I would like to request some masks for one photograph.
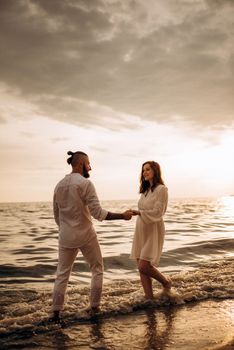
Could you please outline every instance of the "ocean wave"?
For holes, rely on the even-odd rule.
[[[161,308],[209,299],[225,299],[234,298],[234,284],[233,279],[234,259],[229,258],[224,261],[210,264],[205,264],[197,270],[180,273],[171,275],[173,286],[172,290],[166,293],[162,291],[158,283],[154,283],[154,300],[149,302],[144,300],[143,292],[139,280],[116,280],[111,283],[105,284],[102,299],[100,316],[105,318],[118,315],[129,314],[141,309],[156,308]],[[45,292],[39,292],[35,290],[23,289],[14,290],[12,289],[0,288],[0,309],[1,313],[0,328],[1,335],[6,337],[15,334],[27,331],[35,332],[38,331],[46,332],[49,326],[46,322],[51,309],[51,293]],[[86,315],[83,310],[88,304],[89,287],[73,287],[68,289],[68,298],[63,315],[65,321],[69,323],[78,322],[90,322],[90,316]]]
[[[36,247],[36,245],[29,244],[20,249],[14,249],[11,253],[15,260],[8,264],[0,264],[0,284],[28,283],[33,281],[41,284],[44,280],[45,284],[54,279],[57,263],[57,252],[56,248],[44,247]],[[164,272],[182,271],[185,269],[190,270],[199,267],[205,262],[222,260],[224,256],[232,256],[234,249],[234,241],[230,239],[217,239],[210,241],[199,241],[179,246],[177,243],[175,248],[164,252],[160,261],[160,267]],[[129,253],[123,253],[119,254],[113,250],[110,253],[103,256],[104,268],[104,278],[110,280],[116,277],[117,273],[121,278],[126,279],[126,275],[130,273],[132,278],[138,276],[137,267],[135,261],[129,258]],[[73,279],[77,279],[81,278],[85,283],[89,283],[90,275],[85,276],[85,273],[89,273],[89,268],[82,255],[79,253],[74,265],[70,283],[73,283]]]

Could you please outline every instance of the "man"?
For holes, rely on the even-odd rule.
[[[102,290],[103,278],[103,263],[100,248],[94,228],[92,223],[91,216],[100,221],[105,220],[123,219],[129,221],[132,217],[132,211],[128,210],[122,213],[111,213],[102,208],[100,204],[93,183],[88,179],[91,168],[88,155],[83,152],[67,152],[70,157],[66,160],[72,167],[72,172],[64,177],[55,188],[53,201],[54,217],[59,229],[59,252],[57,272],[54,286],[53,299],[53,306],[52,304],[53,313],[52,322],[60,323],[60,312],[63,308],[67,285],[74,262],[79,251],[81,252],[89,265],[92,275],[91,282],[90,301],[90,305],[89,309],[91,313],[98,312],[99,308]]]

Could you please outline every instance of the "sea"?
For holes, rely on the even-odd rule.
[[[69,282],[65,307],[63,313],[63,325],[50,325],[47,321],[51,311],[51,297],[57,264],[58,248],[58,229],[54,221],[51,202],[13,203],[0,203],[0,349],[164,349],[174,348],[161,342],[158,335],[156,343],[152,343],[152,333],[155,326],[149,327],[149,322],[157,317],[157,327],[165,327],[165,319],[171,318],[172,310],[186,304],[208,300],[219,300],[228,304],[234,296],[234,195],[217,198],[193,198],[171,199],[164,219],[166,232],[163,252],[158,269],[171,277],[173,285],[172,292],[167,295],[162,290],[158,282],[154,282],[155,301],[149,302],[144,299],[135,262],[129,258],[135,225],[135,216],[129,221],[116,220],[100,222],[93,220],[102,252],[104,263],[104,287],[100,314],[93,319],[84,311],[88,304],[90,281],[90,271],[81,254],[77,256]],[[129,208],[137,209],[137,200],[101,201],[102,207],[113,212],[121,212]],[[139,335],[135,330],[140,327],[138,321],[142,326],[147,324],[148,330]]]

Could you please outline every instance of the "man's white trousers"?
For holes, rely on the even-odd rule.
[[[54,286],[53,298],[53,302],[52,307],[53,311],[62,310],[63,308],[66,291],[71,271],[72,271],[73,265],[79,251],[82,253],[86,261],[89,265],[92,275],[91,279],[90,302],[90,307],[95,307],[99,306],[102,292],[103,278],[103,262],[100,248],[96,235],[88,243],[81,247],[77,248],[68,248],[60,246],[59,249],[58,265],[56,274],[56,278]]]

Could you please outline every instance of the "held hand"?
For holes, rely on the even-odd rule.
[[[135,215],[140,215],[140,212],[137,210],[132,210],[131,208],[132,215],[137,216]]]
[[[123,214],[124,221],[125,220],[130,220],[132,218],[132,214],[133,215],[131,210],[127,210],[121,214]]]

